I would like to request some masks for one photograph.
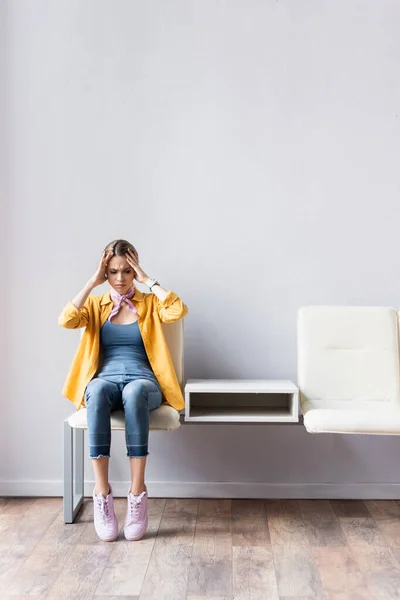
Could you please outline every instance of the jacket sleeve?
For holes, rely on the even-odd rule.
[[[159,316],[161,321],[165,323],[169,323],[177,321],[185,317],[188,313],[188,308],[183,302],[176,294],[169,290],[167,297],[162,301],[155,296],[154,297],[156,303]]]
[[[64,308],[59,316],[58,320],[58,324],[63,327],[69,329],[74,329],[86,327],[89,321],[89,310],[90,302],[89,297],[83,307],[79,309],[70,301]]]

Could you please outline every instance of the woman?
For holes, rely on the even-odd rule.
[[[128,506],[124,529],[126,540],[139,540],[145,533],[148,522],[148,502],[145,475],[146,458],[148,454],[149,413],[160,406],[163,401],[180,411],[185,405],[163,333],[162,324],[179,320],[187,314],[188,308],[174,293],[165,289],[155,280],[148,277],[139,264],[138,254],[132,244],[124,240],[116,240],[106,246],[96,272],[83,288],[63,310],[59,318],[59,325],[71,329],[86,327],[75,356],[62,393],[79,408],[86,405],[90,452],[94,468],[95,484],[93,494],[95,531],[102,541],[114,541],[118,535],[118,525],[114,510],[112,491],[108,479],[108,473],[111,439],[110,412],[123,408],[125,412],[127,453],[130,462],[131,484],[128,494]],[[100,296],[91,295],[93,289],[107,281],[111,290]],[[134,280],[148,286],[152,293],[144,294],[135,288]]]

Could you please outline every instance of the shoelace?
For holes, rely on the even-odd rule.
[[[103,521],[105,524],[109,515],[109,508],[108,503],[105,499],[103,500],[100,498],[97,499],[97,504],[99,509],[99,513]]]
[[[142,493],[137,500],[134,496],[134,495],[130,494],[129,501],[129,509],[130,517],[133,517],[134,519],[138,518],[140,513],[141,503],[144,493]]]

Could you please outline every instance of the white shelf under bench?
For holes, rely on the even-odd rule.
[[[200,379],[196,380],[188,380],[185,387],[185,422],[232,422],[265,423],[269,422],[284,423],[294,423],[299,421],[299,392],[297,387],[291,380],[245,380]]]

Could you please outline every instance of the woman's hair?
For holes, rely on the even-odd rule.
[[[112,252],[114,256],[125,256],[128,250],[132,250],[136,255],[138,254],[136,250],[132,244],[125,240],[119,239],[120,240],[115,240],[109,243],[105,248],[105,254]]]

